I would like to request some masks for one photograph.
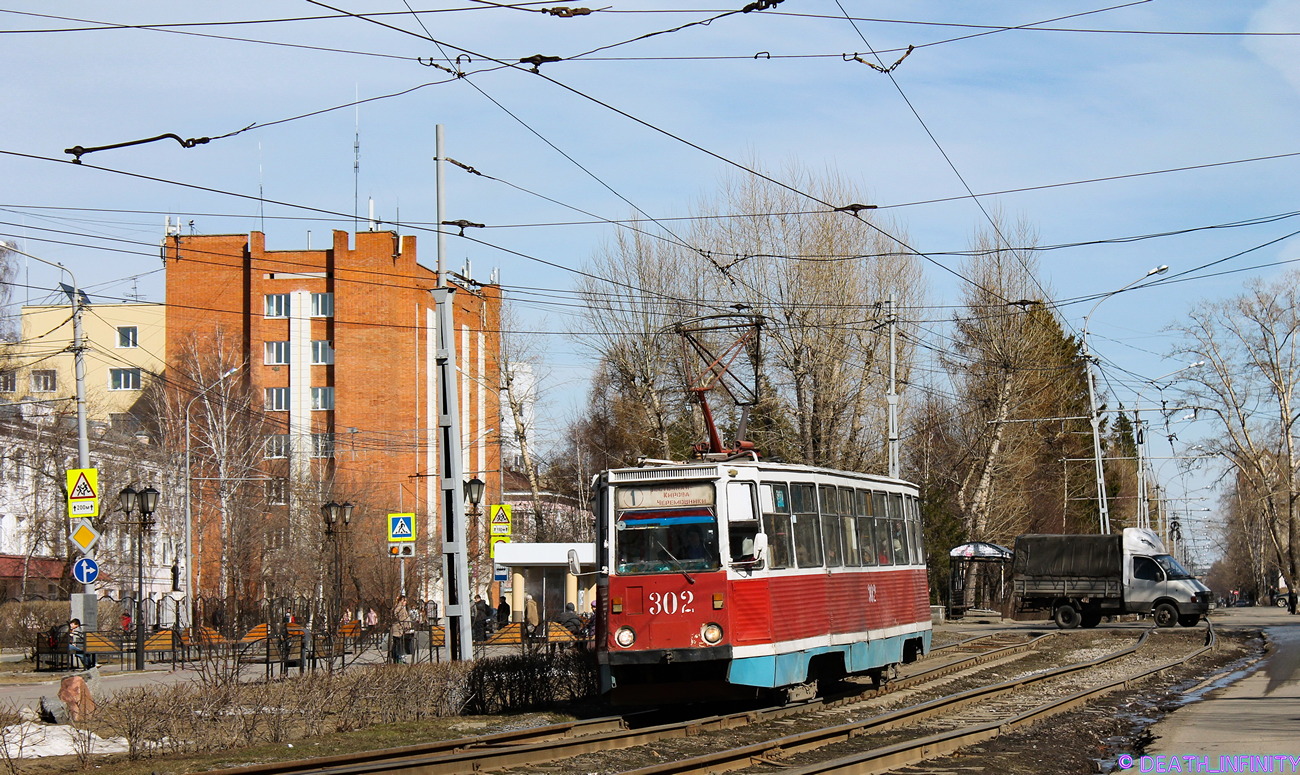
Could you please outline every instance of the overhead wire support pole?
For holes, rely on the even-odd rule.
[[[887,399],[888,403],[888,476],[897,480],[901,475],[898,420],[898,396],[896,388],[896,325],[897,319],[894,310],[895,296],[891,293],[887,303],[887,323],[889,327],[890,376]]]
[[[1097,405],[1095,386],[1095,361],[1090,349],[1088,334],[1088,326],[1092,315],[1104,300],[1128,289],[1151,276],[1164,273],[1168,270],[1168,265],[1161,265],[1120,288],[1103,294],[1097,301],[1085,317],[1081,333],[1089,398],[1089,406],[1093,440],[1097,495],[1099,510],[1099,534],[1110,534],[1110,523],[1104,472],[1104,461],[1101,448],[1100,427],[1102,410]]]
[[[454,320],[454,288],[448,281],[445,269],[445,235],[442,229],[445,202],[443,127],[436,124],[435,133],[436,172],[437,263],[438,287],[433,292],[437,308],[435,349],[438,411],[439,486],[441,497],[437,506],[441,513],[443,533],[443,577],[449,652],[451,660],[467,660],[472,658],[471,622],[468,602],[470,597],[468,570],[468,528],[464,505],[462,436],[459,421],[459,385],[457,377]]]

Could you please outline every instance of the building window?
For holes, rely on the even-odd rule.
[[[265,365],[285,365],[289,364],[290,343],[287,341],[269,341],[265,343]]]
[[[117,331],[118,339],[117,348],[136,348],[139,346],[138,341],[138,327],[134,326],[118,326]]]
[[[273,505],[284,505],[288,503],[288,480],[284,478],[273,478],[266,481],[266,499],[268,504]]]
[[[289,407],[289,389],[286,387],[265,388],[265,409],[269,411],[288,411]]]
[[[30,375],[31,383],[31,390],[34,392],[54,392],[57,388],[57,374],[55,370],[33,370]]]
[[[334,387],[311,387],[311,410],[334,410]]]
[[[312,457],[319,458],[330,458],[334,457],[334,435],[329,433],[322,434],[312,434]]]
[[[331,340],[312,340],[312,364],[317,365],[328,365],[334,363],[334,351]]]
[[[284,318],[288,317],[290,308],[289,299],[289,294],[269,294],[265,296],[265,318]]]
[[[269,459],[276,458],[285,458],[289,457],[290,445],[290,438],[288,434],[274,434],[269,436],[266,441],[265,452],[265,457]]]
[[[120,369],[110,369],[110,390],[141,390],[141,369],[137,368],[122,368]]]
[[[17,374],[13,371],[0,371],[0,393],[12,393],[17,391]]]
[[[332,293],[311,293],[311,317],[333,317],[334,313],[334,301]]]

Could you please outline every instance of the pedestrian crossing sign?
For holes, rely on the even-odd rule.
[[[389,513],[388,518],[388,542],[414,542],[416,538],[415,513]]]

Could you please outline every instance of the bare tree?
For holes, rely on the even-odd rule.
[[[1213,443],[1212,450],[1224,456],[1236,473],[1240,493],[1259,506],[1267,539],[1288,588],[1295,589],[1300,551],[1300,483],[1297,479],[1297,392],[1300,382],[1300,272],[1293,271],[1272,282],[1253,280],[1242,294],[1222,302],[1204,302],[1193,309],[1185,323],[1174,328],[1184,336],[1177,352],[1204,362],[1206,367],[1188,378],[1187,399],[1216,418],[1223,435]]]

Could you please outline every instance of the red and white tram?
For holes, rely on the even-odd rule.
[[[656,699],[668,689],[679,695],[716,698],[779,688],[790,698],[813,693],[817,682],[859,673],[878,677],[892,665],[912,661],[931,648],[929,596],[916,487],[902,480],[796,465],[762,462],[753,454],[740,459],[683,463],[657,462],[606,471],[596,478],[598,594],[597,640],[602,689],[628,701]]]

